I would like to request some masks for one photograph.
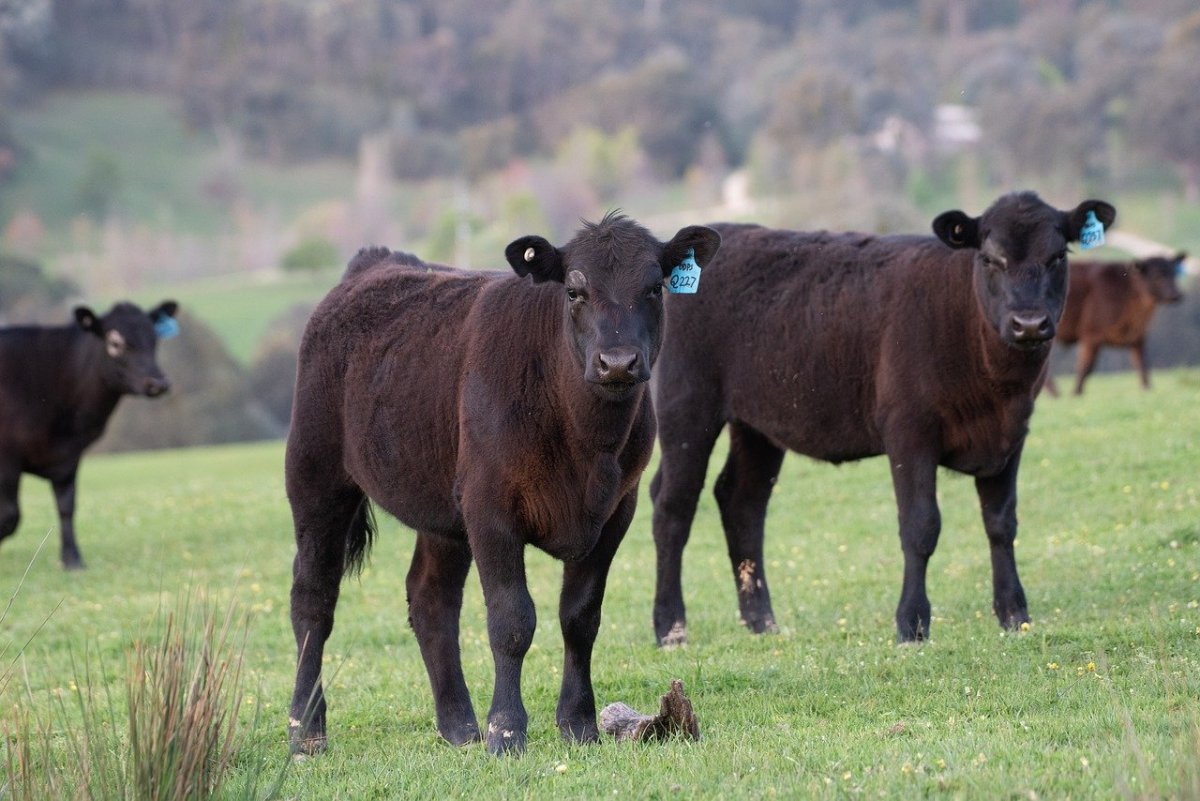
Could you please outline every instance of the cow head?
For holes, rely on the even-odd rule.
[[[1067,245],[1079,239],[1090,213],[1107,228],[1115,219],[1116,211],[1109,203],[1089,199],[1070,211],[1061,211],[1045,203],[1034,192],[1020,192],[1002,196],[979,217],[971,217],[959,210],[944,212],[933,221],[933,230],[937,237],[950,248],[975,250],[974,262],[975,290],[981,309],[1003,342],[1015,348],[1033,350],[1049,348],[1064,307],[1068,278]]]
[[[630,397],[637,386],[648,380],[661,346],[664,280],[691,251],[700,267],[707,265],[719,247],[721,237],[714,230],[700,226],[683,227],[667,244],[659,241],[643,227],[621,215],[611,212],[598,223],[587,223],[564,248],[556,248],[540,236],[524,236],[506,247],[506,259],[520,276],[530,275],[535,283],[552,282],[563,284],[564,326],[568,343],[586,382],[605,400],[622,400]]]
[[[155,352],[159,336],[155,331],[173,319],[178,307],[175,301],[165,301],[148,312],[128,302],[117,303],[106,315],[99,316],[87,306],[77,307],[74,311],[76,321],[80,328],[102,341],[106,358],[105,381],[122,393],[156,397],[168,391],[170,383],[156,363]]]
[[[1184,261],[1188,253],[1181,251],[1173,256],[1164,256],[1152,257],[1135,261],[1133,265],[1145,281],[1151,295],[1155,302],[1172,304],[1181,301],[1183,296],[1176,279],[1181,275]]]

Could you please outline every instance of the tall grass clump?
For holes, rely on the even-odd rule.
[[[134,641],[126,652],[123,700],[118,697],[119,682],[105,682],[106,671],[98,656],[86,653],[81,664],[72,659],[72,680],[68,690],[54,690],[49,713],[37,718],[27,710],[48,707],[37,704],[27,675],[25,709],[14,704],[2,725],[7,747],[5,786],[0,789],[0,799],[19,801],[51,799],[112,799],[116,801],[175,801],[221,797],[260,797],[260,771],[242,781],[241,793],[227,786],[232,767],[250,733],[238,720],[244,696],[242,683],[247,621],[231,604],[224,612],[194,605],[189,597],[173,611],[158,614],[149,634]],[[265,795],[274,796],[283,773]]]

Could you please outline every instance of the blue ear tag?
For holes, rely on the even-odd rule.
[[[1085,222],[1080,231],[1080,244],[1082,249],[1089,249],[1100,246],[1105,245],[1104,226],[1096,217],[1094,211],[1088,211]]]
[[[1185,261],[1181,259],[1175,265],[1175,275],[1177,279],[1185,277],[1187,271]]]
[[[694,256],[694,248],[689,248],[687,255],[680,263],[673,268],[668,281],[668,292],[679,294],[695,294],[698,290],[698,285],[700,278],[701,268],[696,262]]]
[[[162,315],[154,323],[154,329],[156,334],[160,340],[169,339],[179,334],[180,328],[178,323],[174,317]]]

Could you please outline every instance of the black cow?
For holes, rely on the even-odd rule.
[[[924,579],[942,527],[935,491],[938,466],[974,476],[992,556],[995,613],[1004,627],[1018,626],[1029,618],[1015,563],[1017,471],[1029,421],[1067,291],[1067,244],[1077,240],[1090,210],[1107,226],[1116,216],[1112,205],[1091,199],[1064,213],[1027,192],[1002,196],[979,218],[951,210],[933,220],[934,237],[795,232],[748,225],[714,225],[723,238],[720,254],[703,274],[703,294],[672,297],[667,306],[667,335],[657,375],[656,406],[662,452],[660,469],[651,483],[658,565],[654,626],[660,644],[687,640],[680,565],[711,450],[721,428],[730,427],[730,454],[715,486],[743,622],[756,633],[775,628],[763,560],[764,523],[768,501],[786,449],[834,463],[887,454],[898,505],[905,578],[895,620],[900,641],[918,640],[929,634],[930,610]]]
[[[18,491],[21,473],[28,473],[50,480],[56,498],[61,528],[61,560],[66,569],[80,569],[85,566],[76,541],[73,522],[77,469],[84,450],[100,437],[122,394],[156,397],[169,390],[169,383],[154,360],[159,333],[171,330],[178,304],[167,300],[148,313],[130,303],[118,303],[102,317],[87,307],[75,308],[75,324],[58,327],[16,327],[0,329],[0,541],[14,533],[19,522]]]
[[[302,340],[292,425],[286,452],[286,481],[297,545],[290,607],[299,660],[288,729],[293,753],[314,754],[326,746],[326,706],[320,676],[325,643],[331,633],[342,575],[363,563],[373,536],[368,498],[418,532],[407,579],[409,617],[432,685],[438,732],[454,745],[479,740],[481,734],[461,667],[458,636],[464,582],[473,559],[482,585],[496,675],[485,738],[488,750],[496,754],[524,749],[528,718],[519,692],[523,661],[535,629],[535,609],[525,581],[524,548],[531,544],[565,562],[559,615],[566,652],[556,722],[565,739],[595,741],[597,732],[590,666],[609,566],[635,510],[638,483],[653,447],[654,417],[645,383],[660,348],[663,277],[692,252],[705,265],[720,243],[717,234],[703,227],[686,227],[664,245],[631,220],[612,215],[584,227],[562,250],[533,235],[510,243],[505,256],[518,275],[455,271],[384,249],[362,250],[314,313]]]

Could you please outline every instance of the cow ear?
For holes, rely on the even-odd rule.
[[[1184,261],[1188,258],[1188,252],[1181,250],[1174,255],[1173,259],[1176,263]]]
[[[942,213],[933,220],[932,227],[935,234],[945,245],[955,249],[972,248],[976,249],[980,247],[979,232],[979,218],[972,218],[960,210],[953,210]]]
[[[178,303],[172,300],[165,300],[156,307],[148,312],[148,314],[153,322],[157,322],[164,318],[171,318],[175,317],[178,309]]]
[[[548,281],[563,282],[565,274],[562,253],[542,237],[532,235],[519,238],[508,245],[505,250],[506,259],[515,272],[520,276],[531,275],[535,284]]]
[[[1092,212],[1105,229],[1110,228],[1116,218],[1116,209],[1109,203],[1094,199],[1084,201],[1074,209],[1065,213],[1065,232],[1067,240],[1071,242],[1079,241],[1084,226],[1088,221],[1088,213]]]
[[[79,306],[74,309],[74,316],[79,327],[83,330],[94,334],[98,336],[103,336],[103,329],[98,316],[88,306]]]
[[[690,250],[696,263],[701,267],[706,267],[720,248],[721,238],[718,232],[705,226],[689,226],[679,230],[673,238],[664,247],[660,261],[664,276],[668,274],[687,257]]]

